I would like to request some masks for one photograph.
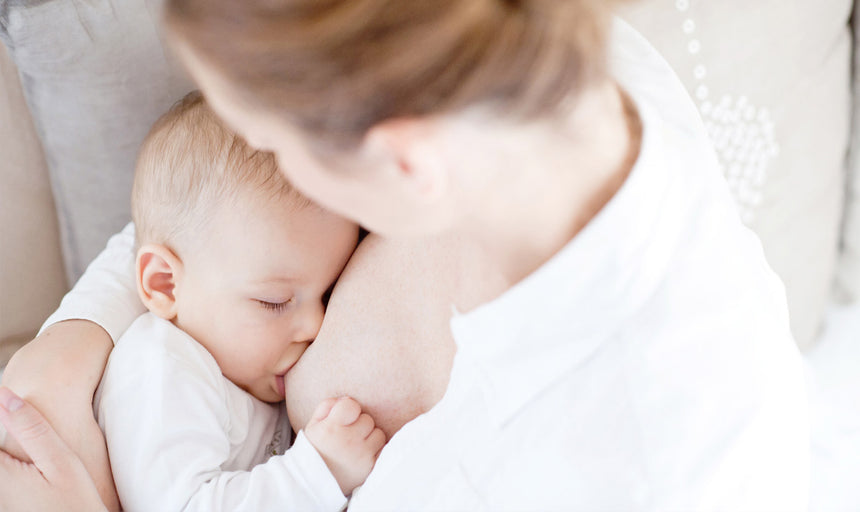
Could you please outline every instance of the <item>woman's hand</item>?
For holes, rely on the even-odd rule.
[[[119,510],[119,504],[111,473],[104,437],[95,420],[92,407],[93,395],[101,377],[113,343],[107,332],[94,323],[83,320],[69,320],[52,325],[15,354],[4,371],[2,384],[15,392],[46,418],[67,449],[71,451],[91,476],[90,484],[95,483],[100,495],[108,510]],[[33,455],[14,436],[10,435],[4,441],[0,435],[0,449],[28,463]],[[11,492],[15,485],[5,483],[18,481],[0,479],[0,493]],[[21,470],[22,488],[26,488],[24,473],[35,470],[29,465],[30,470]]]
[[[106,510],[94,483],[81,461],[61,439],[41,414],[31,405],[22,400],[8,389],[0,387],[0,420],[9,435],[17,441],[33,463],[26,463],[12,457],[4,452],[0,452],[0,509],[11,512],[22,511],[53,511],[57,510],[78,511],[91,511]]]

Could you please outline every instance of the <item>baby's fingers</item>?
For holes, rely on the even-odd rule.
[[[373,451],[376,457],[378,457],[379,453],[382,449],[386,443],[386,436],[384,432],[379,428],[375,428],[370,434],[367,438],[367,442]]]
[[[337,401],[337,398],[328,398],[319,404],[312,415],[311,422],[318,422],[323,420],[330,414],[331,410]]]
[[[361,406],[354,400],[347,397],[341,397],[336,401],[328,415],[328,418],[337,424],[346,426],[354,423],[359,417],[361,413]]]
[[[372,432],[375,426],[375,422],[369,414],[362,412],[358,418],[349,428],[353,429],[358,438],[362,440],[366,439]]]

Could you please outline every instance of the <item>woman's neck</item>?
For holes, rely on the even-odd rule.
[[[564,247],[607,203],[621,187],[637,159],[641,141],[641,121],[632,102],[615,83],[608,83],[580,96],[572,116],[563,123],[549,123],[529,130],[522,147],[512,147],[513,154],[520,154],[519,168],[509,173],[502,171],[481,186],[491,189],[480,195],[487,201],[476,203],[469,213],[468,228],[456,237],[463,285],[454,303],[463,312],[494,298],[533,272]],[[479,281],[485,285],[475,287]]]

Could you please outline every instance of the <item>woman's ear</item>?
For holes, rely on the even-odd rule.
[[[393,183],[410,198],[423,204],[436,203],[447,191],[449,184],[448,168],[443,164],[442,151],[434,135],[438,134],[436,121],[424,118],[399,118],[385,121],[375,126],[367,133],[364,143],[372,154],[383,156],[386,164],[383,168],[389,170],[388,178],[394,178]]]
[[[166,320],[173,320],[177,314],[175,290],[182,273],[182,262],[172,251],[163,245],[157,244],[146,244],[138,250],[136,262],[136,274],[138,291],[142,301],[149,311]]]

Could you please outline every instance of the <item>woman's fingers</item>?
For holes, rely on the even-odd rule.
[[[8,436],[17,440],[23,449],[33,460],[33,464],[20,461],[0,451],[0,509],[11,512],[39,510],[104,511],[105,507],[93,482],[80,459],[71,451],[41,414],[31,405],[20,398],[7,388],[0,386],[0,423],[5,427]]]
[[[41,414],[32,406],[20,398],[7,388],[0,386],[0,421],[7,431],[7,435],[14,437],[32,461],[35,466],[48,481],[53,481],[59,476],[68,471],[68,460],[75,460],[74,456],[68,448]]]
[[[0,510],[7,512],[14,512],[36,510],[49,510],[41,506],[35,502],[47,493],[48,483],[33,465],[22,462],[0,450]]]

